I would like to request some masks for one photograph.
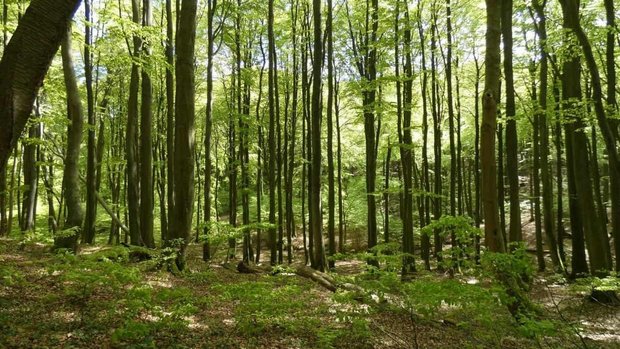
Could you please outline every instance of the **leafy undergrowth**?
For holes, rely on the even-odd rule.
[[[85,246],[79,255],[51,254],[47,245],[30,244],[20,246],[13,240],[0,240],[0,347],[15,348],[57,347],[92,348],[398,348],[549,348],[595,346],[615,347],[614,338],[581,338],[574,333],[585,333],[572,308],[599,306],[577,298],[559,305],[568,297],[579,297],[579,291],[563,287],[563,297],[555,290],[556,298],[549,304],[544,295],[539,297],[541,306],[549,308],[549,317],[518,326],[501,302],[500,291],[495,287],[461,279],[420,272],[413,281],[403,284],[394,273],[366,271],[361,262],[349,259],[337,262],[338,280],[357,283],[367,291],[364,295],[340,291],[334,294],[306,279],[284,271],[277,274],[241,274],[215,263],[208,265],[200,260],[200,246],[191,246],[188,258],[189,272],[176,276],[164,271],[153,271],[152,260],[138,263],[131,261],[125,247]],[[552,314],[561,307],[563,320]],[[613,321],[613,316],[605,312],[606,319]]]

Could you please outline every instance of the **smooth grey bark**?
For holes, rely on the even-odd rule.
[[[70,121],[68,128],[66,152],[64,162],[65,166],[63,174],[63,193],[66,206],[66,218],[64,223],[63,230],[67,230],[73,228],[78,229],[71,235],[65,235],[55,238],[54,244],[54,248],[65,248],[76,251],[79,234],[83,221],[83,211],[81,201],[79,171],[79,162],[84,116],[71,55],[71,33],[69,28],[62,43],[62,58],[64,78],[66,88],[67,102],[67,114]]]

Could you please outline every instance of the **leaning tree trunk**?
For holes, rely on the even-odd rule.
[[[46,73],[67,30],[69,22],[79,5],[81,0],[33,0],[20,21],[0,61],[0,125],[0,174],[5,168],[11,151],[16,145],[29,117],[38,90],[41,86]]]

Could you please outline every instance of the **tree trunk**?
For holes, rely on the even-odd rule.
[[[313,0],[314,38],[313,76],[312,95],[312,111],[310,127],[311,131],[311,144],[312,148],[310,174],[310,183],[312,190],[310,201],[310,234],[313,238],[313,260],[312,267],[317,270],[324,271],[326,266],[322,229],[321,192],[321,122],[322,118],[321,97],[321,83],[323,59],[322,46],[321,13],[321,0]]]
[[[406,23],[404,34],[404,51],[405,57],[404,74],[405,80],[403,84],[403,122],[402,131],[403,133],[401,149],[401,159],[404,185],[403,200],[403,261],[402,274],[405,279],[407,274],[412,273],[416,271],[414,255],[414,231],[413,212],[414,208],[413,195],[413,184],[412,180],[414,167],[412,154],[413,144],[411,132],[412,126],[412,95],[413,75],[412,62],[411,31],[410,26]],[[409,15],[408,6],[405,2],[405,23],[409,22]]]
[[[549,161],[549,128],[547,120],[549,114],[547,110],[548,82],[548,54],[546,44],[547,40],[545,8],[538,0],[533,3],[539,22],[537,28],[539,38],[540,52],[540,92],[538,105],[540,137],[540,165],[542,186],[543,208],[543,224],[547,243],[551,254],[551,258],[556,269],[564,271],[563,261],[561,257],[557,234],[555,228],[555,222],[553,208],[553,187]]]
[[[194,193],[194,163],[193,159],[194,151],[195,92],[194,75],[194,47],[196,31],[197,0],[183,0],[181,9],[176,41],[176,50],[177,56],[175,73],[176,77],[175,134],[175,154],[174,164],[175,180],[174,184],[175,210],[173,225],[174,229],[170,232],[172,239],[179,239],[180,250],[176,260],[177,267],[182,270],[186,267],[185,254],[191,231]]]
[[[518,242],[523,240],[521,228],[521,217],[519,195],[518,152],[518,147],[517,130],[515,117],[516,113],[512,55],[513,48],[512,27],[512,22],[513,8],[512,0],[503,0],[501,5],[502,9],[502,17],[501,22],[504,50],[504,72],[506,96],[506,171],[509,187],[510,215],[510,221],[508,237],[509,242]]]
[[[422,167],[423,173],[422,177],[424,194],[423,198],[424,216],[420,218],[421,222],[420,227],[430,224],[430,212],[431,204],[430,195],[431,191],[430,184],[430,173],[428,157],[428,108],[427,104],[428,82],[428,75],[426,63],[425,40],[425,35],[421,19],[418,21],[418,32],[420,40],[422,73],[422,80],[421,93],[423,113],[422,118]],[[425,263],[425,268],[430,271],[430,252],[431,246],[429,234],[421,234],[421,256]],[[418,14],[422,13],[421,1],[418,4]]]
[[[582,216],[584,231],[592,274],[601,275],[611,269],[611,259],[607,234],[596,212],[589,167],[587,136],[582,130],[585,126],[584,120],[578,116],[574,100],[579,100],[582,96],[580,81],[581,70],[579,57],[573,57],[563,62],[562,95],[566,103],[565,115],[572,123],[569,136],[573,143],[573,161],[574,179],[579,210]],[[597,117],[603,133],[603,137],[606,141],[611,170],[617,164],[616,153],[613,137],[608,127],[600,97],[600,79],[596,81],[598,73],[592,56],[591,47],[588,53],[589,44],[579,24],[578,6],[574,0],[561,0],[563,15],[563,27],[576,35],[583,48],[591,75],[594,90],[593,95]]]
[[[62,58],[64,78],[66,88],[67,102],[67,113],[70,123],[68,127],[66,152],[64,162],[65,166],[63,176],[63,193],[66,206],[66,218],[63,229],[65,231],[73,228],[78,229],[71,235],[65,235],[55,238],[54,244],[54,248],[65,248],[73,251],[77,251],[78,234],[83,222],[83,210],[81,204],[81,200],[79,174],[79,166],[80,148],[82,140],[83,116],[83,112],[71,54],[71,29],[69,27],[62,42]]]
[[[11,152],[16,145],[30,115],[35,98],[50,65],[66,32],[70,20],[80,4],[80,0],[33,0],[28,7],[4,52],[0,64],[0,122],[3,126],[0,130],[0,174],[4,171]]]
[[[139,170],[138,147],[138,107],[140,68],[138,63],[141,45],[141,39],[137,36],[133,36],[133,46],[131,74],[129,92],[126,134],[125,138],[126,144],[127,180],[127,193],[128,215],[130,234],[130,245],[142,245],[142,240],[140,230],[140,193]],[[140,25],[139,0],[132,0],[132,20],[136,25]]]
[[[482,174],[482,200],[484,207],[485,229],[485,243],[491,252],[504,252],[504,242],[499,223],[497,196],[497,191],[495,153],[495,139],[497,108],[497,102],[499,98],[500,60],[500,25],[501,3],[496,0],[486,0],[487,24],[485,61],[485,90],[483,98],[483,116],[481,128],[481,140],[480,151]]]
[[[607,104],[612,112],[618,113],[618,106],[616,98],[616,87],[617,76],[616,78],[615,44],[617,29],[616,24],[614,4],[614,0],[604,0],[605,5],[607,22],[606,62],[607,78]],[[620,178],[617,174],[617,171],[610,171],[610,181],[612,201],[611,215],[612,235],[614,239],[615,247],[615,270],[620,273],[620,182]],[[620,138],[618,134],[618,127],[620,123],[615,119],[609,119],[610,126],[617,140]]]
[[[152,155],[153,148],[152,131],[152,98],[152,84],[149,69],[150,56],[151,52],[148,41],[144,40],[142,50],[142,59],[146,62],[145,66],[142,70],[141,103],[140,146],[140,186],[142,189],[140,192],[140,231],[142,240],[145,245],[150,248],[155,248],[153,229],[154,192],[151,189],[153,185],[153,174],[152,170],[153,166]],[[142,25],[146,29],[152,25],[151,20],[152,15],[150,0],[143,0],[143,12]]]
[[[269,241],[271,253],[270,260],[271,265],[277,264],[277,248],[276,223],[276,142],[275,125],[276,121],[275,90],[274,70],[278,67],[274,64],[275,56],[274,19],[274,0],[269,0],[268,5],[268,58],[269,62],[268,77],[269,121],[268,144],[268,174],[269,196]]]
[[[333,118],[334,96],[334,64],[333,25],[333,7],[332,0],[327,0],[327,22],[326,26],[327,36],[327,57],[328,75],[327,120],[327,150],[328,166],[327,170],[328,178],[328,244],[329,257],[334,256],[336,252],[335,225],[335,186],[334,165],[333,142]],[[329,269],[335,268],[335,261],[329,258]]]
[[[173,68],[174,66],[174,48],[173,25],[174,19],[172,13],[172,7],[171,0],[166,0],[166,42],[165,53],[167,66],[166,67],[166,75],[165,79],[166,89],[166,144],[167,186],[168,228],[162,231],[163,243],[168,239],[168,236],[173,227],[174,203],[174,134],[174,114],[175,110],[174,101],[174,93],[175,93]],[[207,85],[209,80],[207,76]]]
[[[94,193],[96,190],[96,143],[95,134],[96,130],[95,111],[95,99],[93,89],[93,68],[91,48],[93,44],[92,33],[92,0],[85,0],[85,16],[86,22],[85,29],[84,60],[85,80],[87,95],[87,116],[88,128],[87,155],[86,188],[86,213],[82,237],[83,241],[90,244],[94,243],[95,235],[96,211],[96,199]]]

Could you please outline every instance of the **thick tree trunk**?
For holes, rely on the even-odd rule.
[[[606,232],[596,212],[589,167],[587,136],[582,130],[585,125],[583,119],[578,116],[574,99],[579,100],[582,96],[580,81],[581,70],[579,57],[572,57],[564,62],[562,82],[562,94],[567,106],[564,113],[573,124],[570,136],[573,143],[573,167],[576,192],[579,208],[582,218],[586,243],[590,262],[591,272],[598,275],[604,274],[611,269],[611,253]],[[584,51],[593,86],[593,97],[597,116],[607,147],[610,164],[610,169],[618,169],[614,137],[609,128],[601,100],[601,90],[598,72],[588,41],[579,24],[579,8],[575,0],[562,0],[563,20],[563,27],[573,32],[577,37]]]
[[[66,206],[66,221],[65,219],[63,230],[67,231],[69,229],[76,228],[75,234],[66,236],[56,237],[54,243],[54,248],[66,248],[75,251],[77,250],[78,233],[81,228],[83,221],[83,211],[81,203],[79,172],[79,164],[80,150],[82,139],[83,117],[83,112],[72,59],[71,54],[71,32],[69,27],[62,43],[62,55],[64,78],[66,88],[67,100],[67,111],[70,122],[68,127],[67,144],[66,152],[64,161],[65,165],[63,176],[63,193]]]
[[[192,222],[192,214],[194,195],[194,131],[195,112],[194,53],[195,47],[197,0],[183,0],[181,9],[176,41],[176,50],[177,56],[175,73],[176,73],[175,138],[175,155],[174,164],[175,180],[174,184],[175,210],[173,228],[170,238],[179,240],[180,248],[176,261],[177,268],[182,271],[185,267],[185,251],[189,241]]]
[[[33,0],[27,9],[4,52],[0,64],[0,124],[4,126],[0,130],[0,174],[4,171],[11,151],[16,145],[30,115],[35,98],[50,65],[66,32],[70,20],[80,4],[80,0]]]
[[[481,141],[480,150],[482,174],[482,200],[484,207],[485,229],[485,242],[490,251],[497,252],[503,252],[505,248],[498,215],[495,151],[495,139],[497,108],[497,102],[499,98],[500,60],[500,19],[501,9],[500,2],[496,0],[486,0],[487,10],[487,23],[485,65],[485,90],[483,98],[483,116],[481,128]]]

